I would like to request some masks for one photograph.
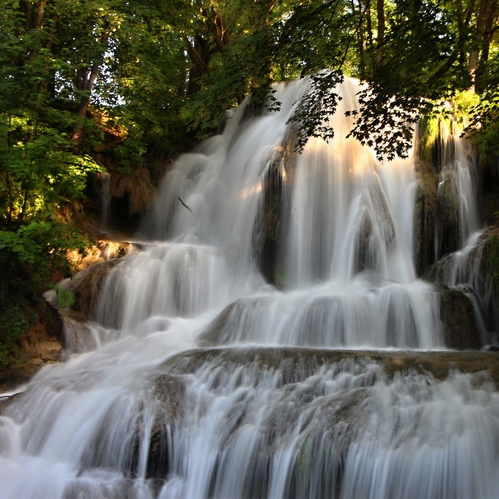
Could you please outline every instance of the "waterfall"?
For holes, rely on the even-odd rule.
[[[373,151],[345,137],[353,123],[343,113],[356,107],[357,81],[347,78],[339,90],[343,98],[332,121],[336,134],[329,144],[313,138],[300,156],[293,152],[293,131],[287,123],[299,98],[308,90],[306,79],[274,87],[282,110],[250,117],[246,101],[229,115],[223,131],[176,161],[159,187],[156,201],[142,228],[141,250],[112,266],[103,285],[90,327],[99,332],[95,350],[72,355],[65,363],[43,368],[19,395],[5,406],[0,417],[0,499],[239,499],[365,499],[495,499],[499,484],[499,397],[492,375],[499,370],[493,353],[459,355],[445,349],[438,289],[416,276],[413,239],[415,186],[414,157],[388,162],[378,162]]]
[[[472,235],[480,229],[480,221],[477,195],[477,171],[475,157],[471,149],[471,144],[466,140],[459,137],[463,133],[454,122],[450,128],[443,120],[440,124],[440,156],[439,161],[441,169],[439,176],[439,225],[436,238],[437,256],[442,256],[450,252],[458,250],[463,246]]]

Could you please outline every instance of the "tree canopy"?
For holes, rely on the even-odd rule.
[[[93,154],[107,128],[120,128],[122,140],[115,151],[118,161],[144,162],[148,152],[176,155],[184,137],[203,137],[214,132],[226,109],[237,104],[252,92],[255,102],[268,103],[272,82],[310,75],[313,86],[298,112],[303,142],[311,133],[328,136],[321,119],[335,108],[331,94],[344,73],[370,84],[359,96],[361,105],[352,135],[390,155],[403,153],[408,134],[401,124],[415,119],[430,107],[460,91],[471,89],[490,100],[498,79],[497,31],[499,24],[499,8],[496,0],[173,0],[166,3],[158,0],[84,0],[2,0],[4,8],[0,17],[2,130],[7,143],[24,127],[21,142],[28,144],[52,132],[51,143],[67,140],[57,146],[62,158],[84,172],[91,164],[80,159]],[[396,130],[390,142],[382,131],[389,125]]]

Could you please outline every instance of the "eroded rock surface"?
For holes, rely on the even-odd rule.
[[[428,267],[434,263],[435,259],[435,235],[438,199],[437,184],[438,186],[438,174],[430,163],[421,160],[417,162],[415,167],[417,179],[415,195],[415,209],[414,213],[415,229],[415,262],[417,275],[422,275]]]
[[[465,293],[458,289],[441,289],[440,296],[440,314],[443,325],[444,340],[446,347],[454,349],[480,349],[482,345],[480,339],[480,334],[476,324],[474,311],[472,303]]]
[[[74,293],[75,301],[72,308],[78,315],[73,318],[80,320],[90,320],[95,319],[95,307],[97,303],[100,291],[103,283],[109,273],[121,260],[119,259],[114,259],[103,262],[100,262],[77,274],[67,285],[68,290]]]
[[[283,144],[273,151],[269,159],[269,165],[265,177],[261,204],[253,226],[252,241],[255,260],[268,283],[282,285],[279,276],[279,264],[278,260],[281,236],[281,231],[283,212],[283,190],[287,185],[291,185],[295,164],[295,148],[296,136],[291,128],[287,136],[284,140]]]

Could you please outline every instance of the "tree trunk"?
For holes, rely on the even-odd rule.
[[[378,29],[377,44],[375,66],[378,67],[381,65],[383,58],[383,47],[384,43],[385,23],[384,0],[377,0],[377,11]]]
[[[485,45],[487,45],[487,27],[491,21],[493,24],[494,15],[497,11],[497,0],[479,0],[478,9],[474,29],[473,46],[470,52],[468,69],[471,79],[471,86],[470,90],[475,91],[476,85],[476,76],[479,61],[480,51],[486,49],[486,57],[488,57],[488,47],[485,49]]]
[[[83,76],[80,80],[80,89],[86,92],[85,96],[80,102],[77,121],[73,132],[72,139],[75,144],[77,144],[81,141],[83,128],[89,104],[91,92],[95,83],[100,67],[100,63],[94,62],[90,70],[86,70]]]
[[[186,37],[186,50],[193,64],[189,72],[189,79],[187,89],[187,95],[194,95],[199,89],[198,79],[209,71],[210,53],[209,41],[198,35],[194,39],[194,44]]]
[[[487,10],[486,9],[482,38],[482,45],[479,63],[484,63],[488,61],[490,46],[493,37],[496,30],[499,29],[499,2],[493,0],[489,0]],[[475,85],[481,85],[478,80]],[[477,79],[479,79],[479,75],[477,75]]]

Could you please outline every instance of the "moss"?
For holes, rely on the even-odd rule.
[[[65,309],[69,308],[73,305],[75,301],[75,297],[74,293],[67,289],[57,285],[54,288],[56,292],[58,308],[61,309]]]
[[[467,90],[465,90],[460,92],[456,92],[453,96],[451,100],[452,115],[454,120],[456,120],[460,125],[465,124],[472,110],[478,103],[480,99],[479,95],[477,93]]]
[[[451,130],[457,126],[464,129],[467,123],[472,110],[477,103],[479,98],[475,93],[467,90],[455,93],[452,98],[443,105],[439,104],[434,106],[433,111],[422,118],[420,122],[419,139],[419,143],[420,157],[426,160],[431,160],[432,156],[441,134],[441,129],[442,125]]]
[[[432,115],[430,115],[423,117],[420,123],[419,138],[419,143],[420,157],[430,162],[432,155],[432,151],[439,137],[440,125],[439,117]]]
[[[311,470],[315,462],[315,458],[313,450],[313,442],[311,437],[307,436],[303,441],[299,449],[297,458],[296,463],[296,471],[301,472]]]
[[[486,247],[486,251],[487,271],[491,277],[494,293],[495,296],[499,296],[499,235],[495,233],[488,236]]]

